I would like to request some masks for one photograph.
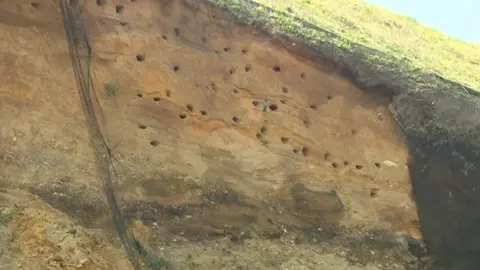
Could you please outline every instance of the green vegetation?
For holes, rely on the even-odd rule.
[[[163,259],[154,259],[150,264],[150,269],[154,270],[167,269],[170,265],[170,264],[167,260]]]
[[[117,95],[119,90],[119,85],[115,83],[106,83],[104,87],[106,92],[109,97],[112,97]]]
[[[152,257],[152,256],[142,245],[137,239],[134,239],[134,246],[139,255],[143,257],[147,263],[147,270],[164,270],[169,269],[170,265],[171,266],[170,262],[163,258]]]
[[[247,0],[209,0],[217,5],[227,8],[246,17],[250,16],[265,23],[274,32],[282,32],[308,40],[314,44],[329,43],[346,51],[355,51],[359,45],[374,49],[385,54],[381,56],[375,55],[365,55],[366,61],[371,65],[373,70],[394,70],[404,73],[411,73],[402,77],[415,79],[415,72],[419,70],[428,73],[436,74],[447,79],[480,91],[480,45],[468,44],[448,37],[435,30],[429,29],[417,23],[414,19],[394,14],[385,9],[364,3],[359,0],[251,0],[254,2],[263,5],[255,8],[249,6]],[[399,61],[404,67],[400,69],[390,67],[398,64]],[[319,28],[308,26],[304,22],[309,23]],[[299,17],[303,22],[294,19]],[[335,34],[330,35],[326,31]]]
[[[5,223],[6,223],[10,222],[13,218],[12,214],[0,213],[0,224]]]

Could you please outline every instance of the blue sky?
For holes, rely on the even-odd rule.
[[[420,23],[426,26],[440,31],[452,37],[471,43],[480,43],[480,0],[364,0],[362,1],[386,8],[395,13],[409,16],[415,18]]]

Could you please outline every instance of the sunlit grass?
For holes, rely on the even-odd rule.
[[[419,24],[412,18],[394,14],[385,9],[365,3],[359,0],[251,0],[254,2],[273,9],[279,12],[268,12],[261,8],[247,10],[255,17],[268,20],[282,31],[310,39],[314,42],[320,41],[325,42],[326,37],[324,33],[304,27],[293,19],[296,17],[330,32],[337,34],[341,37],[329,41],[338,46],[348,49],[353,44],[359,44],[388,54],[390,59],[373,59],[380,64],[389,64],[393,59],[407,61],[411,70],[420,69],[429,73],[433,73],[480,91],[480,45],[469,44],[446,36],[439,32],[425,27]],[[213,1],[236,8],[242,7],[243,0],[215,0]]]

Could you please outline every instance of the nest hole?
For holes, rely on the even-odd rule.
[[[136,56],[136,60],[139,62],[143,62],[145,59],[145,55],[143,54],[137,54]]]
[[[256,107],[260,106],[259,105],[259,101],[252,101],[252,105]]]
[[[288,143],[289,139],[288,137],[283,137],[282,135],[281,140],[281,142],[285,144]]]
[[[282,87],[283,94],[284,92],[286,95],[289,91],[290,90],[286,87]]]
[[[142,93],[137,93],[137,97],[141,97],[139,98],[143,97],[143,94]]]
[[[129,23],[123,21],[121,22],[120,23],[121,26],[125,26]]]
[[[147,126],[143,124],[138,124],[138,128],[143,130],[147,128]]]
[[[151,145],[155,147],[159,145],[161,143],[157,140],[152,140],[150,143]]]
[[[302,154],[305,156],[309,156],[310,152],[310,149],[307,147],[303,147],[302,150]]]
[[[105,4],[106,0],[96,0],[96,4],[99,6],[103,6]]]
[[[116,8],[116,13],[119,14],[123,13],[124,9],[124,6],[122,5],[116,5],[115,10]]]
[[[318,108],[316,104],[312,104],[311,106],[310,104],[310,108],[314,110],[316,110]]]
[[[279,107],[275,104],[270,104],[269,108],[270,108],[271,111],[276,111],[278,108]]]
[[[339,165],[335,162],[332,162],[331,165],[333,168],[337,168],[338,166]]]
[[[201,115],[206,116],[207,115],[207,111],[205,110],[200,110]]]
[[[378,196],[379,190],[378,188],[371,188],[370,193],[370,197],[373,197],[371,198]]]
[[[167,97],[170,97],[171,95],[171,91],[170,90],[166,90],[166,92],[165,92]]]
[[[361,165],[355,165],[355,168],[358,170],[360,170],[364,167]]]
[[[260,130],[261,133],[264,134],[268,131],[268,128],[266,126],[262,126]]]
[[[177,37],[180,36],[181,32],[179,28],[174,28],[174,32]]]
[[[179,115],[180,119],[185,119],[187,116],[187,114],[185,113],[180,113]]]
[[[300,76],[303,80],[304,78],[305,80],[306,74],[302,72],[300,75]]]
[[[180,69],[180,67],[176,65],[174,67],[173,65],[173,70],[174,72],[178,72]]]
[[[242,54],[247,54],[248,52],[248,50],[247,49],[243,49],[241,50]]]
[[[223,48],[224,52],[229,52],[231,49],[232,48],[226,47]]]
[[[273,69],[274,72],[280,72],[281,71],[281,67],[278,65],[274,65],[272,69]]]
[[[344,166],[348,166],[350,164],[349,161],[345,161],[343,162]]]
[[[245,68],[245,72],[250,72],[252,68],[251,65],[246,65]]]
[[[186,107],[188,111],[193,112],[194,109],[192,104],[187,104]]]
[[[241,121],[239,117],[235,116],[232,117],[233,122],[238,123]]]
[[[377,162],[374,163],[375,167],[380,168],[381,166],[381,164]]]
[[[162,99],[159,97],[154,97],[153,100],[155,101],[159,101]]]

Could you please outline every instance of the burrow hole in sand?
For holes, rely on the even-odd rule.
[[[115,8],[117,14],[119,14],[123,13],[124,9],[124,6],[122,5],[117,4]]]

